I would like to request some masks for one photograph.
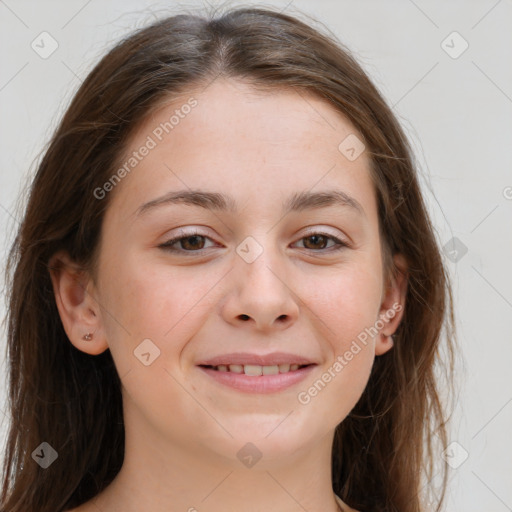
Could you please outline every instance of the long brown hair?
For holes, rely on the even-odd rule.
[[[43,156],[32,183],[24,218],[10,253],[7,272],[10,297],[7,316],[10,425],[6,447],[0,510],[7,512],[58,512],[78,506],[96,495],[110,483],[122,466],[124,454],[124,429],[120,381],[109,350],[93,357],[75,348],[67,338],[57,311],[48,265],[51,255],[65,249],[74,261],[89,269],[93,265],[108,197],[98,200],[93,192],[112,176],[131,134],[152,110],[198,85],[205,86],[220,75],[247,80],[264,91],[286,88],[314,93],[348,118],[360,132],[371,160],[371,173],[377,194],[380,230],[385,253],[385,273],[395,272],[390,256],[401,252],[408,262],[408,287],[403,320],[394,338],[394,348],[376,360],[366,389],[354,409],[336,429],[332,455],[332,489],[349,505],[364,512],[440,510],[447,484],[447,467],[440,454],[446,443],[446,419],[435,371],[440,362],[451,372],[455,337],[451,287],[424,202],[410,145],[391,110],[350,52],[335,38],[294,17],[269,8],[233,8],[218,16],[190,13],[167,17],[135,32],[115,46],[88,75],[71,102]],[[44,441],[56,449],[59,459],[45,470],[35,463],[31,454]],[[425,481],[442,474],[435,503],[428,503],[421,489]],[[439,461],[441,474],[434,469]],[[434,452],[437,439],[441,447]]]

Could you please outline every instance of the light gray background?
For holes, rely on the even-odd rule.
[[[336,34],[356,55],[396,112],[414,145],[421,168],[424,191],[442,246],[455,236],[467,247],[467,253],[456,264],[446,257],[454,282],[461,354],[457,363],[458,395],[450,440],[458,443],[454,448],[447,510],[512,512],[512,381],[510,368],[512,361],[512,163],[512,6],[510,0],[456,1],[452,2],[417,0],[371,1],[271,1],[261,5],[276,5],[292,15],[299,9],[314,16]],[[17,224],[16,199],[54,127],[81,80],[105,52],[120,36],[165,14],[202,4],[198,2],[152,2],[139,0],[39,1],[0,0],[0,219],[2,262]],[[30,46],[43,30],[49,32],[60,46],[51,56],[44,60]],[[5,327],[0,336],[0,409],[5,410]],[[452,34],[456,30],[470,47],[455,59],[464,42]],[[6,422],[4,417],[0,438],[4,443]],[[1,314],[6,310],[2,293]]]

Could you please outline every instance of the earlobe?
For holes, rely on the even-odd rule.
[[[375,355],[378,356],[384,354],[393,348],[394,343],[392,335],[387,335],[381,332],[380,332],[376,341],[375,348]]]
[[[72,344],[81,351],[94,355],[104,352],[108,347],[103,331],[101,319],[101,312],[98,304],[91,293],[92,283],[86,272],[70,259],[68,253],[60,252],[52,256],[48,266],[52,282],[56,304],[65,331]]]
[[[404,314],[407,289],[407,265],[405,257],[400,254],[395,254],[393,258],[394,267],[392,275],[388,281],[386,289],[382,299],[379,315],[379,333],[376,339],[375,350],[375,355],[381,355],[389,351],[394,345],[393,335],[399,326]]]

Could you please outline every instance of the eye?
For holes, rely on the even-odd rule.
[[[175,237],[157,246],[165,250],[173,252],[200,252],[205,249],[204,245],[204,241],[210,238],[202,235],[198,232],[194,231],[189,233],[180,233],[180,236]],[[177,244],[181,244],[181,248],[177,248],[173,247]]]
[[[311,233],[300,239],[299,242],[304,242],[305,248],[313,251],[330,252],[340,250],[344,248],[349,246],[347,243],[332,235],[326,233],[316,232],[315,233]],[[334,245],[330,247],[331,251],[325,251],[326,245],[329,240],[336,242]]]
[[[189,233],[183,232],[178,236],[170,239],[157,246],[167,251],[184,253],[189,252],[200,252],[205,250],[205,240],[211,240],[210,238],[195,231]],[[305,248],[315,252],[330,252],[340,250],[349,246],[347,243],[332,235],[325,233],[315,232],[306,235],[298,241],[303,242]],[[329,251],[324,250],[329,241],[333,241],[334,245],[329,246]],[[178,243],[181,247],[175,248]]]

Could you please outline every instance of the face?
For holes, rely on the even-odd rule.
[[[249,85],[236,81],[218,80],[208,87],[160,109],[134,134],[123,163],[137,152],[137,161],[113,188],[103,224],[97,271],[88,288],[97,308],[93,323],[96,347],[110,349],[122,382],[126,418],[140,429],[164,442],[210,457],[224,457],[235,461],[238,450],[251,440],[269,461],[310,447],[329,437],[358,401],[367,383],[375,357],[391,348],[391,341],[381,333],[392,334],[400,317],[395,305],[401,300],[398,285],[384,282],[375,190],[370,177],[368,154],[364,150],[357,159],[341,142],[349,136],[362,138],[352,125],[328,104],[310,95],[290,91],[257,94]],[[230,373],[198,366],[217,357],[216,364],[233,363]],[[249,358],[276,353],[287,353],[278,361]],[[285,365],[294,361],[310,365],[287,373]],[[178,193],[202,192],[189,199],[172,199]],[[267,373],[261,376],[244,375],[253,371]],[[262,371],[256,362],[267,363]],[[83,341],[78,348],[87,351]]]

